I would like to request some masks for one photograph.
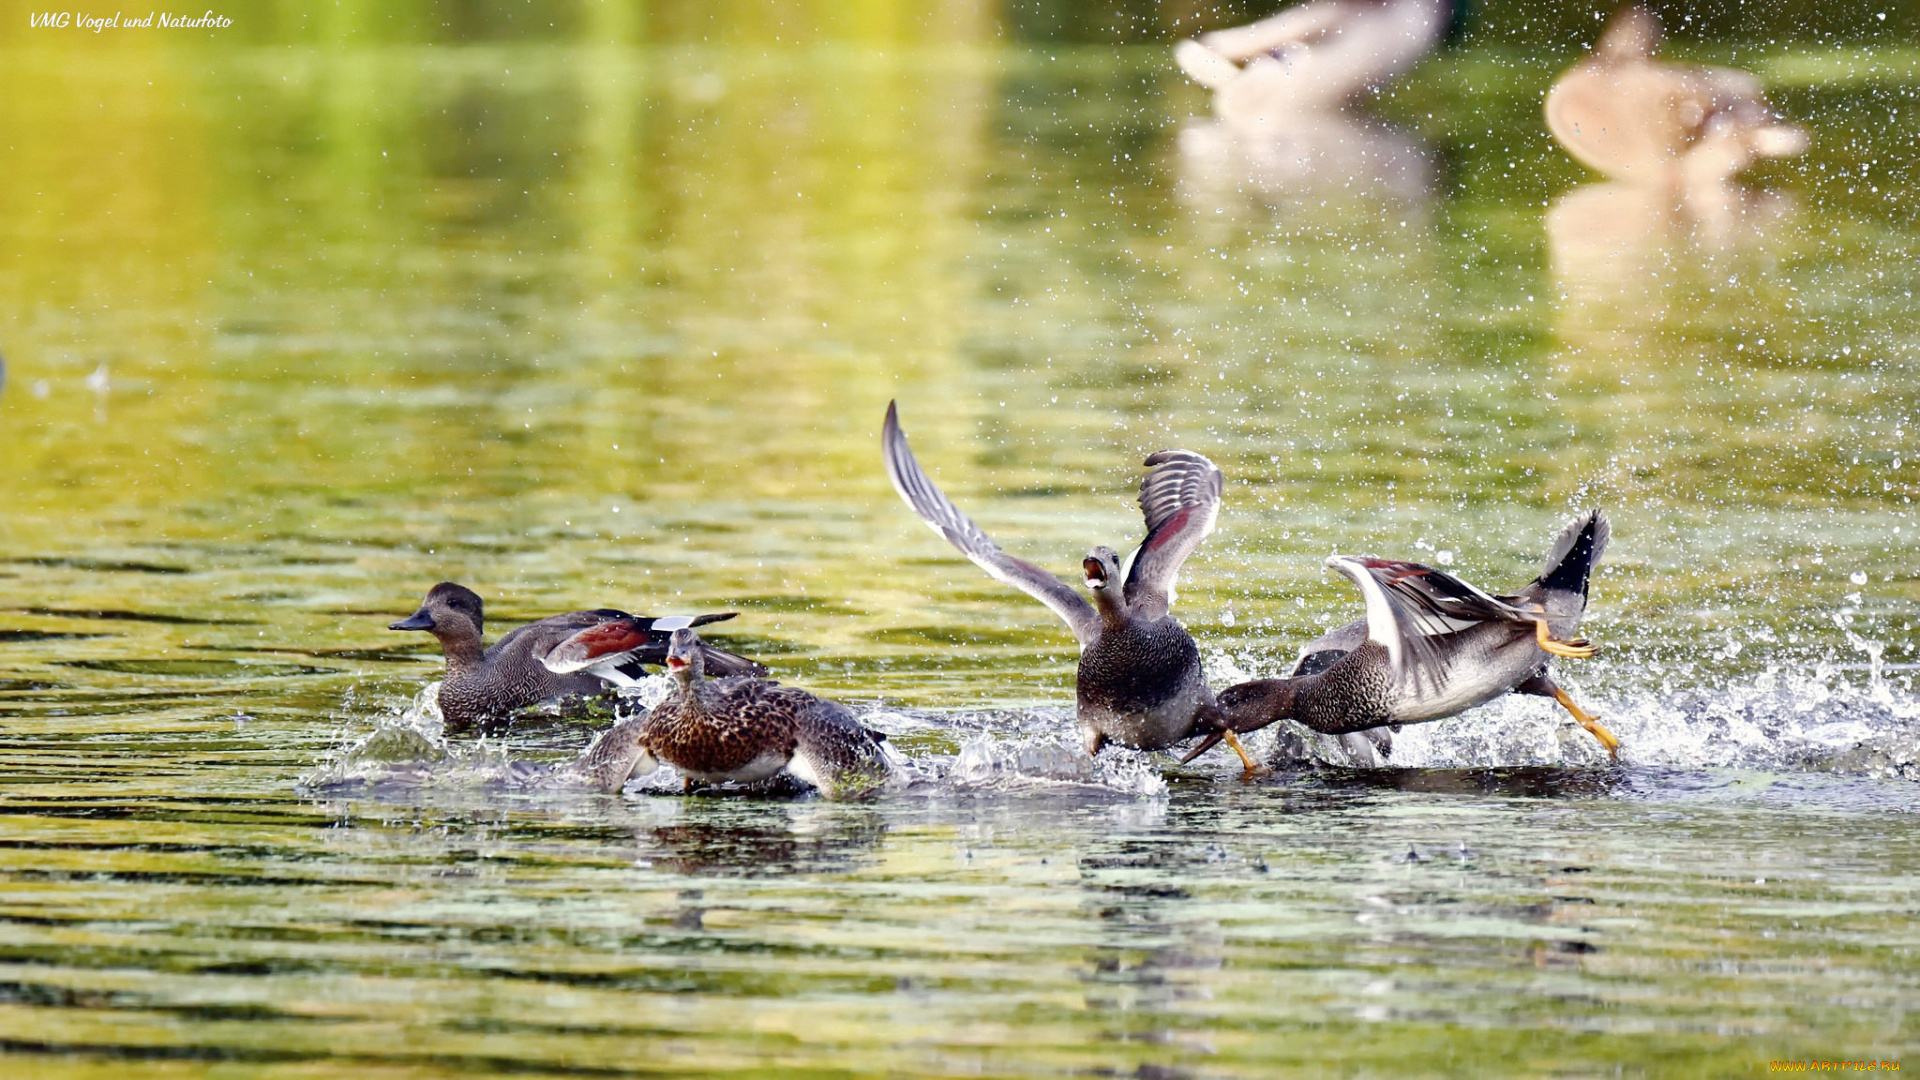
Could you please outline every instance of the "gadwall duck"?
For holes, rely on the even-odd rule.
[[[865,728],[845,706],[765,679],[741,676],[707,680],[704,668],[716,652],[703,644],[693,629],[681,628],[672,632],[665,660],[675,690],[640,720],[619,725],[588,753],[584,767],[601,769],[632,759],[630,775],[645,775],[663,761],[682,772],[689,793],[697,783],[756,783],[785,770],[831,799],[862,796],[883,784],[892,771],[882,734]]]
[[[1225,738],[1251,772],[1259,768],[1239,743],[1206,683],[1196,643],[1170,612],[1178,569],[1214,527],[1223,487],[1223,475],[1206,457],[1186,450],[1161,451],[1148,457],[1139,497],[1148,535],[1124,564],[1112,548],[1097,546],[1081,562],[1092,604],[1051,573],[1007,554],[939,490],[920,468],[899,425],[896,405],[890,402],[883,427],[884,461],[894,488],[927,525],[994,578],[1029,593],[1066,622],[1081,647],[1076,677],[1077,718],[1088,752],[1095,754],[1109,741],[1134,749],[1159,750],[1196,735],[1213,734],[1207,745]]]
[[[1556,685],[1548,666],[1553,657],[1588,658],[1596,651],[1587,640],[1572,637],[1585,610],[1590,576],[1610,536],[1607,521],[1598,509],[1574,519],[1557,538],[1540,576],[1514,594],[1496,597],[1430,566],[1373,557],[1332,556],[1327,563],[1358,584],[1366,600],[1366,617],[1309,643],[1290,677],[1241,683],[1220,693],[1219,706],[1231,715],[1233,730],[1244,732],[1291,718],[1317,731],[1335,735],[1444,718],[1508,693],[1553,697],[1616,758],[1619,740]],[[1207,749],[1211,736],[1189,758]]]
[[[609,686],[633,685],[640,664],[662,664],[667,654],[668,634],[675,626],[700,625],[732,618],[735,613],[656,619],[609,609],[572,612],[545,618],[512,631],[489,648],[483,644],[483,600],[471,590],[449,581],[434,585],[415,614],[390,624],[390,630],[426,631],[439,640],[447,665],[438,696],[443,719],[453,731],[500,719],[514,709],[558,696],[599,694]],[[708,646],[709,665],[728,675],[764,675],[761,664]]]
[[[1758,78],[1737,69],[1664,63],[1653,56],[1660,38],[1660,25],[1648,10],[1637,6],[1622,9],[1608,23],[1591,55],[1566,72],[1549,90],[1544,103],[1546,126],[1571,157],[1613,180],[1664,189],[1683,195],[1711,192],[1759,158],[1797,155],[1808,146],[1806,133],[1784,122],[1765,101]]]

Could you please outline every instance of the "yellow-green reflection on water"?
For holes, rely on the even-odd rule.
[[[1584,179],[1537,131],[1537,97],[1561,61],[1483,48],[1431,64],[1379,105],[1432,159],[1430,198],[1350,185],[1309,193],[1195,179],[1175,136],[1206,104],[1155,51],[1022,50],[967,33],[957,47],[12,47],[0,59],[0,343],[8,468],[0,471],[0,813],[0,1045],[43,1073],[255,1071],[571,1071],[1241,1075],[1336,1067],[1359,1073],[1542,1074],[1656,1060],[1665,1072],[1717,1076],[1779,1057],[1899,1057],[1913,1005],[1911,783],[1779,772],[1457,773],[1232,782],[1183,772],[1162,801],[1084,791],[900,793],[869,806],[457,792],[315,802],[294,789],[326,749],[393,711],[436,670],[418,642],[382,628],[441,577],[479,588],[499,623],[578,606],[743,611],[729,637],[812,690],[926,710],[1060,706],[1070,694],[1072,643],[1039,606],[990,582],[912,520],[878,470],[877,422],[892,397],[939,481],[1012,551],[1067,571],[1090,544],[1132,539],[1138,459],[1174,443],[1211,454],[1229,473],[1228,512],[1182,582],[1182,613],[1209,650],[1269,668],[1358,602],[1318,567],[1330,550],[1438,557],[1487,586],[1523,581],[1572,506],[1604,503],[1616,524],[1591,628],[1610,653],[1568,675],[1611,710],[1853,664],[1883,643],[1890,712],[1851,697],[1881,739],[1911,723],[1916,336],[1913,124],[1904,82],[1790,83],[1779,96],[1816,133],[1813,153],[1759,178],[1782,196],[1775,212],[1721,244],[1603,210],[1614,250],[1549,234]]]

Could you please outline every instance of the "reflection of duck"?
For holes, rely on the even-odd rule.
[[[1605,518],[1597,509],[1570,522],[1557,539],[1540,576],[1513,595],[1495,597],[1441,571],[1421,565],[1372,557],[1334,556],[1328,563],[1355,581],[1366,598],[1367,617],[1310,642],[1289,678],[1246,682],[1225,690],[1219,699],[1237,731],[1246,731],[1291,718],[1317,731],[1334,734],[1441,719],[1511,692],[1553,697],[1613,754],[1619,741],[1564,693],[1547,670],[1551,657],[1590,657],[1595,650],[1587,641],[1571,638],[1586,607],[1589,579],[1610,535]]]
[[[730,677],[708,682],[704,670],[705,647],[691,628],[674,630],[665,660],[677,689],[640,721],[622,724],[596,744],[588,757],[617,758],[631,749],[632,775],[650,773],[661,760],[683,772],[689,792],[696,783],[757,783],[785,769],[829,798],[857,796],[879,787],[892,768],[880,734],[861,726],[847,707],[759,677]]]
[[[1661,189],[1618,182],[1604,182],[1577,187],[1556,199],[1544,218],[1548,260],[1560,299],[1555,315],[1558,332],[1570,342],[1597,347],[1635,365],[1645,364],[1672,349],[1648,334],[1682,311],[1697,317],[1704,306],[1733,302],[1728,279],[1763,281],[1765,274],[1749,275],[1746,269],[1763,265],[1771,241],[1791,219],[1792,201],[1785,193],[1746,190],[1727,183],[1718,197],[1679,198]]]
[[[558,696],[599,694],[607,685],[631,685],[639,664],[661,664],[665,658],[672,625],[699,625],[734,617],[729,613],[668,621],[607,609],[573,612],[546,618],[512,631],[489,648],[483,646],[483,600],[471,590],[450,582],[434,585],[415,614],[390,624],[391,629],[428,631],[440,642],[448,666],[438,694],[443,720],[455,731],[502,717],[514,709]],[[708,647],[708,662],[725,674],[762,674],[765,669],[751,660]]]
[[[1636,6],[1623,9],[1608,23],[1592,55],[1565,73],[1548,92],[1544,106],[1547,128],[1573,158],[1613,180],[1656,187],[1691,197],[1704,196],[1758,159],[1798,154],[1807,147],[1803,131],[1783,122],[1765,102],[1758,79],[1748,73],[1729,68],[1675,65],[1652,58],[1661,33],[1658,22],[1646,9]]]
[[[682,875],[743,878],[789,878],[817,874],[845,874],[869,861],[888,834],[887,822],[879,808],[848,804],[826,805],[815,802],[767,802],[708,804],[689,802],[674,823],[643,829],[638,835],[638,854],[657,866]],[[687,889],[678,895],[682,905],[675,917],[676,924],[695,924],[708,908],[699,889]]]
[[[1090,753],[1097,753],[1108,740],[1135,749],[1158,750],[1197,734],[1214,733],[1207,746],[1226,738],[1250,771],[1256,766],[1224,723],[1201,667],[1197,645],[1170,612],[1178,569],[1214,527],[1223,485],[1223,475],[1206,457],[1180,449],[1150,455],[1139,495],[1148,535],[1123,566],[1114,549],[1096,546],[1082,561],[1086,584],[1095,597],[1092,605],[1051,573],[1007,554],[943,494],[917,465],[891,403],[883,427],[884,459],[894,487],[925,523],[993,577],[1027,592],[1068,623],[1081,648],[1076,678],[1077,717]]]
[[[1384,124],[1338,112],[1309,112],[1292,118],[1285,126],[1267,125],[1254,135],[1222,120],[1192,122],[1180,130],[1177,143],[1186,185],[1183,194],[1205,207],[1232,205],[1248,191],[1283,205],[1312,196],[1323,197],[1331,190],[1375,193],[1415,202],[1431,191],[1432,164],[1416,141]]]

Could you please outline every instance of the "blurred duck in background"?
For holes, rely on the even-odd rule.
[[[1431,165],[1418,143],[1384,124],[1347,113],[1345,105],[1364,94],[1377,91],[1463,25],[1464,5],[1443,0],[1310,0],[1249,25],[1206,33],[1175,45],[1174,58],[1189,78],[1213,91],[1214,120],[1191,124],[1181,132],[1179,144],[1190,183],[1201,192],[1230,190],[1248,183],[1268,196],[1327,187],[1361,187],[1416,199],[1430,190]]]
[[[1765,101],[1758,78],[1746,72],[1727,68],[1670,64],[1653,58],[1662,33],[1656,18],[1643,7],[1633,6],[1618,12],[1606,27],[1592,55],[1565,73],[1549,91],[1544,106],[1547,129],[1572,157],[1613,181],[1661,188],[1687,199],[1715,193],[1739,172],[1760,159],[1800,154],[1808,147],[1806,133],[1784,122]]]
[[[1547,129],[1571,157],[1607,178],[1575,189],[1558,198],[1546,216],[1549,261],[1562,298],[1558,319],[1562,334],[1580,343],[1604,345],[1608,352],[1634,353],[1676,304],[1685,304],[1692,290],[1686,268],[1713,263],[1717,257],[1755,251],[1794,206],[1786,194],[1750,190],[1734,180],[1738,173],[1761,160],[1799,154],[1809,146],[1806,132],[1783,121],[1765,101],[1758,78],[1742,70],[1666,63],[1653,57],[1662,31],[1648,10],[1634,5],[1611,18],[1592,54],[1564,74],[1549,91],[1543,104]]]

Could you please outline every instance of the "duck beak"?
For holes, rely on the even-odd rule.
[[[394,622],[389,624],[389,629],[407,631],[431,631],[435,625],[432,616],[423,608],[405,619]]]
[[[684,670],[688,667],[688,663],[685,658],[676,656],[670,656],[666,658],[666,666],[670,672],[676,672]]]
[[[1106,578],[1103,570],[1097,561],[1089,559],[1083,561],[1083,570],[1086,576],[1085,583],[1089,589],[1099,589],[1104,587],[1106,583]]]

